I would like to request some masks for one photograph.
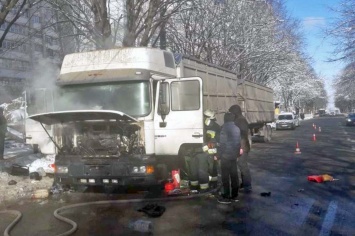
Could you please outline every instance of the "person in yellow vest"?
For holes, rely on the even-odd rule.
[[[217,151],[217,145],[219,138],[221,128],[216,121],[215,112],[208,109],[203,113],[205,118],[204,123],[206,135],[205,136],[205,142],[202,148],[203,152],[198,155],[197,156],[199,164],[199,183],[200,191],[205,191],[210,188],[213,189],[217,188],[218,184],[217,157],[216,159]]]
[[[277,117],[280,113],[280,108],[277,106],[275,109],[275,117]]]

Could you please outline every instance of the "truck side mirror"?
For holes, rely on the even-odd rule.
[[[161,104],[160,107],[160,112],[161,116],[165,116],[164,117],[169,114],[169,109],[168,105],[164,103],[165,104]]]
[[[168,115],[170,111],[169,100],[169,95],[168,88],[169,84],[165,82],[161,82],[160,86],[159,95],[159,99],[158,110],[160,115],[161,115],[163,122],[164,124],[165,122],[164,121],[166,117],[166,115]],[[165,126],[161,126],[161,127],[165,127],[167,125],[165,124]]]

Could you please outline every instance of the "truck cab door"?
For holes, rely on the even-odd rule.
[[[157,94],[155,108],[154,124],[155,134],[155,151],[156,155],[177,155],[182,144],[203,143],[203,105],[202,80],[198,77],[190,77],[192,78],[171,79],[163,80],[158,83]]]
[[[33,120],[26,117],[25,124],[25,133],[26,143],[32,145],[35,152],[39,151],[44,154],[55,154],[55,146],[39,122]],[[53,95],[51,90],[43,88],[40,88],[29,91],[26,91],[26,114],[31,115],[50,112],[54,111],[53,104]],[[53,135],[52,132],[51,126],[47,126],[45,127],[50,135]]]

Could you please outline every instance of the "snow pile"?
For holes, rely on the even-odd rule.
[[[13,100],[9,103],[4,103],[0,105],[4,110],[4,114],[9,124],[12,123],[16,123],[21,121],[24,120],[26,114],[25,113],[25,102],[23,98],[21,97],[20,97]]]
[[[27,166],[29,167],[29,173],[36,172],[40,173],[41,176],[45,176],[46,173],[54,174],[54,167],[55,155],[46,155],[46,156],[39,159],[37,159]]]
[[[13,201],[17,199],[24,198],[31,198],[35,190],[42,189],[50,189],[53,183],[53,178],[47,176],[43,177],[40,181],[35,181],[30,179],[29,176],[13,176],[5,172],[0,172],[0,204],[4,203],[4,201]],[[13,185],[9,185],[9,182],[12,180],[16,181],[17,183]]]

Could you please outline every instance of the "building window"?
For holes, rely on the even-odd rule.
[[[23,53],[24,53],[28,52],[28,48],[26,44],[20,44],[14,41],[4,40],[3,44],[2,45],[2,49],[6,49],[16,51]]]
[[[53,38],[49,36],[45,36],[45,41],[48,45],[52,45],[53,43]]]
[[[35,15],[31,17],[31,22],[34,23],[40,23],[41,21],[41,17]]]
[[[52,58],[53,58],[55,54],[54,50],[50,49],[47,49],[47,55]]]
[[[42,33],[37,31],[37,32],[33,34],[34,37],[40,39],[42,39]]]
[[[6,69],[14,70],[25,71],[29,70],[30,66],[29,62],[25,61],[9,59],[2,58],[1,60],[0,58],[0,67]]]
[[[16,24],[14,24],[10,27],[9,32],[25,35],[26,35],[27,31],[27,30],[24,26]],[[9,24],[8,22],[4,22],[0,27],[1,30],[5,30],[8,26]]]
[[[35,48],[34,48],[36,52],[42,52],[43,50],[43,46],[39,45],[40,44],[35,44]]]

